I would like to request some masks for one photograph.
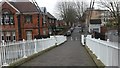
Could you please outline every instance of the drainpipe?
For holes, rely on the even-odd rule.
[[[40,36],[40,12],[38,15],[38,32]]]
[[[19,39],[17,40],[21,40],[22,36],[21,29],[21,22],[20,15],[17,16],[18,22],[18,35]]]

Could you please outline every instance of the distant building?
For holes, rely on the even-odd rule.
[[[48,22],[49,34],[51,35],[56,33],[56,27],[57,19],[52,15],[48,12],[47,13],[48,18]]]
[[[93,32],[94,31],[100,33],[101,29],[100,30],[101,26],[101,22],[102,23],[100,19],[91,19],[90,21],[89,28],[89,32]]]
[[[66,26],[66,24],[64,20],[58,20],[57,23],[57,27],[61,27]]]
[[[88,27],[88,30],[91,34],[91,31],[95,30],[96,31],[97,29],[100,34],[101,30],[102,25],[103,26],[108,22],[114,19],[111,17],[111,13],[107,10],[93,9],[89,9],[85,11],[84,15],[86,19],[86,23]],[[88,19],[88,14],[90,14],[90,16]],[[93,23],[94,21],[94,25]],[[90,18],[90,19],[89,20],[89,18]]]

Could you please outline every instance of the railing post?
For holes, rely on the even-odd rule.
[[[4,67],[5,66],[9,66],[9,64],[7,64],[6,55],[6,44],[3,40],[3,52],[4,56],[3,59],[4,57],[4,62],[2,66]]]
[[[1,56],[2,52],[2,48],[3,44],[1,42],[0,49],[0,68],[2,67],[2,54]]]
[[[34,38],[35,50],[34,48],[34,53],[39,53],[37,52],[36,43],[37,45],[37,40],[35,39]]]
[[[111,40],[107,39],[107,43],[108,42]]]
[[[106,62],[107,60],[107,66],[109,66],[109,46],[107,46],[107,55],[106,58],[107,56]],[[108,38],[107,41],[108,43]]]
[[[100,49],[100,45],[101,47],[100,42],[100,38],[98,38],[98,45],[99,43],[98,47],[97,51],[98,49],[98,55],[97,59],[100,60],[100,54],[101,56],[100,52],[101,54]]]
[[[23,50],[24,54],[23,58],[27,58],[26,54],[26,50],[25,45],[26,47],[25,42],[25,40],[23,38]]]
[[[55,45],[58,45],[58,41],[56,36],[53,38],[56,40]]]
[[[93,54],[95,54],[96,48],[95,44],[96,46],[96,42],[95,42],[94,41],[97,41],[96,40],[95,38],[93,42],[95,43],[92,43],[94,44],[92,46]]]
[[[41,40],[42,50],[46,49],[45,48],[43,37]]]
[[[107,57],[106,62],[107,60],[107,65],[108,67],[110,63],[109,54],[109,50],[110,52],[109,47],[108,45],[107,47]],[[107,38],[107,42],[110,42],[109,38],[108,40]]]

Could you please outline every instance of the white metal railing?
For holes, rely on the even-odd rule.
[[[66,41],[68,39],[64,36],[51,36],[50,38],[44,39],[39,39],[35,40],[37,39],[27,41],[23,40],[24,41],[8,44],[7,45],[4,41],[1,45],[0,48],[0,68],[3,66],[10,66],[8,65],[18,60],[23,58],[27,58],[29,56],[44,50],[56,45],[57,44],[58,45]]]
[[[118,47],[118,43],[109,42],[109,39],[108,41],[104,41],[99,39],[91,38],[91,36],[88,37],[87,35],[85,42],[86,40],[86,45],[87,45],[89,49],[90,47],[90,50],[98,57],[96,58],[100,60],[107,66],[118,66],[118,52],[119,48]]]

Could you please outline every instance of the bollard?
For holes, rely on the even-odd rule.
[[[4,62],[2,66],[4,66],[2,67],[9,66],[8,62],[7,64],[6,55],[6,44],[3,40],[3,47],[2,45],[3,49],[3,53],[4,57],[3,56]]]
[[[84,35],[81,35],[81,39],[82,45],[86,45],[84,43]]]
[[[107,39],[107,43],[108,42],[111,40]]]
[[[2,67],[2,54],[1,56],[2,52],[2,48],[3,44],[1,42],[0,51],[0,68]]]

